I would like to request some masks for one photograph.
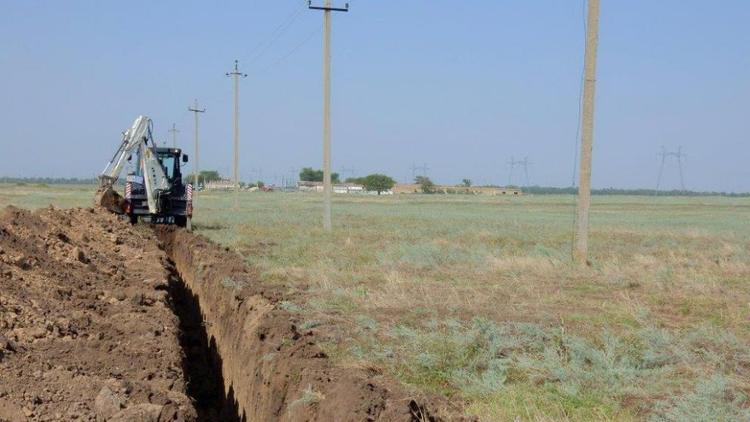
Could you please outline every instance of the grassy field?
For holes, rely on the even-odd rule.
[[[377,366],[409,385],[465,400],[469,411],[488,420],[750,420],[750,216],[750,199],[718,198],[594,197],[592,213],[591,267],[582,269],[569,264],[574,206],[573,196],[497,197],[407,195],[394,197],[335,196],[333,233],[320,229],[321,197],[310,194],[276,193],[241,193],[238,212],[233,210],[233,194],[207,193],[198,197],[194,222],[196,231],[239,251],[266,281],[305,291],[305,302],[283,304],[304,314],[306,327],[329,326],[333,333],[324,346],[342,365]],[[0,206],[90,206],[91,187],[0,186]]]

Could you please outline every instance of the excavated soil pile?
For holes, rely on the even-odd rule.
[[[165,264],[167,259],[150,229],[135,230],[104,211],[47,209],[33,212],[10,207],[0,213],[0,420],[82,420],[141,421],[196,420],[197,413],[186,393],[186,381],[179,335],[180,321],[170,308],[168,294],[170,274]]]
[[[325,333],[300,328],[300,317],[282,303],[302,298],[291,297],[282,286],[269,286],[259,282],[257,274],[246,266],[240,256],[201,237],[179,230],[163,228],[159,235],[184,284],[185,293],[201,312],[217,370],[222,371],[228,401],[234,404],[238,417],[244,421],[266,421],[281,420],[304,421],[445,421],[474,420],[463,416],[445,400],[407,392],[403,387],[381,375],[376,369],[345,368],[335,367],[316,343]]]

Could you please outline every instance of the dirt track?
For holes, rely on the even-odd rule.
[[[371,369],[335,367],[315,342],[321,332],[298,330],[299,317],[280,306],[286,298],[283,288],[264,286],[240,257],[199,236],[165,228],[156,231],[144,226],[132,227],[104,211],[85,209],[27,211],[8,207],[0,217],[0,420],[81,420],[144,421],[191,420],[398,421],[463,419],[445,400],[413,394]]]

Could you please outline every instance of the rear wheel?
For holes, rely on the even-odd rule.
[[[136,215],[128,215],[130,223],[134,225],[137,224],[138,220],[138,216]]]
[[[175,216],[174,219],[175,224],[179,227],[184,228],[186,227],[189,220],[186,216]]]

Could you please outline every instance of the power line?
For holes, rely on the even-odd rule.
[[[269,39],[265,42],[260,44],[261,48],[248,62],[249,66],[258,61],[270,48],[277,41],[286,33],[300,15],[304,9],[302,8],[298,8],[284,21],[273,31]]]

